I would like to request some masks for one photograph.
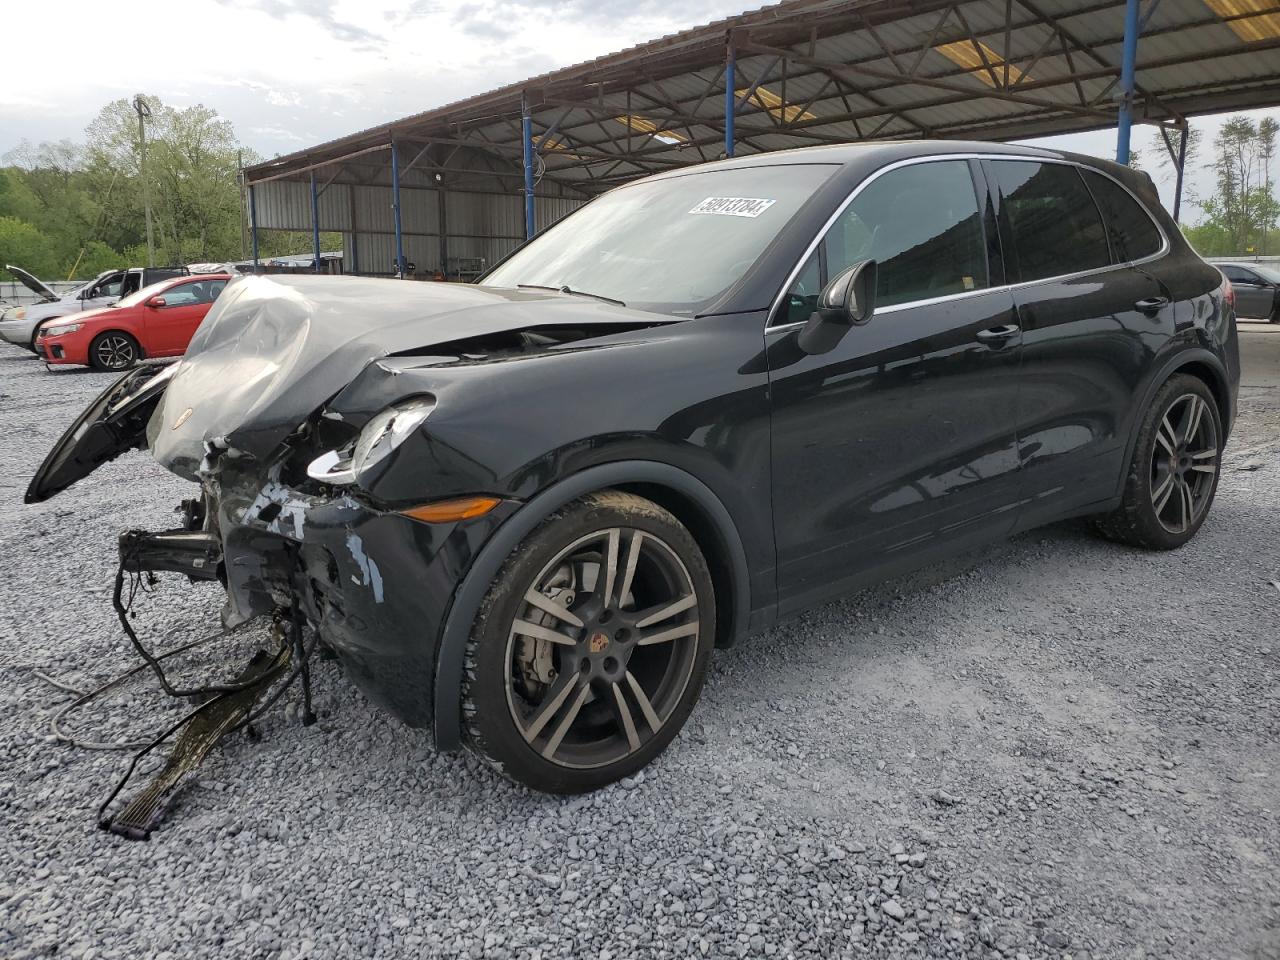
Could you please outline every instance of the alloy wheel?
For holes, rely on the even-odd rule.
[[[98,342],[95,349],[97,358],[103,367],[110,369],[124,369],[132,366],[136,359],[134,347],[131,340],[121,335],[107,335]]]
[[[630,756],[657,735],[676,708],[694,671],[701,622],[698,596],[690,574],[674,550],[657,535],[634,528],[616,527],[588,534],[568,546],[547,564],[527,589],[509,633],[505,661],[508,706],[518,729],[528,745],[546,760],[565,767],[584,768],[604,766]]]
[[[1218,465],[1219,448],[1215,422],[1203,397],[1189,393],[1178,397],[1167,409],[1157,430],[1151,462],[1151,500],[1157,519],[1166,531],[1177,534],[1186,532],[1202,517],[1212,497]]]

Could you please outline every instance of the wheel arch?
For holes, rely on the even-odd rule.
[[[584,495],[604,489],[620,489],[651,500],[673,513],[691,532],[706,556],[716,592],[717,646],[728,646],[746,632],[750,607],[748,566],[740,535],[722,501],[701,480],[676,467],[658,461],[618,461],[595,466],[569,476],[536,495],[506,521],[482,547],[453,594],[440,635],[436,658],[433,711],[436,748],[449,751],[461,746],[460,697],[465,650],[475,617],[494,578],[514,548],[552,512]]]
[[[1152,378],[1143,394],[1141,403],[1136,408],[1130,428],[1123,461],[1124,469],[1120,476],[1117,492],[1123,487],[1128,469],[1143,422],[1143,416],[1153,401],[1156,394],[1173,375],[1181,373],[1192,375],[1206,384],[1214,398],[1224,430],[1223,443],[1229,434],[1232,421],[1232,405],[1228,374],[1222,362],[1210,351],[1200,348],[1182,351],[1167,359]]]

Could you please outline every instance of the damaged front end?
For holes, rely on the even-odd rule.
[[[438,399],[432,391],[432,369],[465,368],[475,352],[533,354],[587,337],[659,324],[655,316],[561,297],[440,284],[406,284],[358,278],[246,277],[228,285],[177,365],[141,368],[118,380],[87,409],[51,452],[27,491],[27,503],[42,502],[127,450],[145,448],[168,470],[199,485],[199,495],[183,503],[181,526],[158,532],[127,530],[119,539],[121,574],[178,573],[194,580],[219,580],[227,591],[222,627],[231,629],[259,617],[296,618],[342,661],[348,674],[371,699],[414,727],[431,724],[437,640],[455,590],[482,544],[519,505],[516,494],[503,495],[494,475],[450,445],[428,439]]]

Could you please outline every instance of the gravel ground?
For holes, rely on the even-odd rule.
[[[134,663],[109,606],[115,532],[127,526],[162,526],[188,486],[132,453],[47,505],[22,507],[21,491],[49,444],[108,378],[84,372],[50,372],[14,348],[0,352],[4,474],[0,477],[0,836],[0,955],[80,957],[683,957],[838,956],[1280,958],[1280,694],[1280,636],[1280,330],[1257,329],[1243,336],[1247,385],[1213,516],[1194,543],[1174,554],[1142,554],[1094,539],[1081,524],[1059,525],[825,607],[716,657],[705,695],[686,731],[642,777],[580,799],[545,798],[508,784],[468,755],[436,755],[428,732],[409,730],[371,708],[329,663],[317,675],[318,726],[301,728],[294,703],[263,721],[261,743],[238,737],[212,756],[150,843],[128,843],[95,830],[94,810],[121,771],[124,754],[85,751],[50,741],[48,720],[70,697],[36,676],[36,670],[85,688]],[[176,711],[149,683],[137,683],[75,721],[78,733],[105,739],[142,735]],[[170,624],[182,640],[209,629],[219,598],[168,580],[145,601],[139,621],[157,639]],[[238,666],[246,641],[190,665]]]

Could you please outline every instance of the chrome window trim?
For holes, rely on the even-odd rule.
[[[1166,255],[1172,247],[1162,226],[1141,201],[1127,186],[1106,171],[1071,160],[1018,155],[994,154],[956,153],[904,159],[885,166],[874,172],[855,187],[817,233],[787,277],[769,310],[769,318],[776,316],[787,293],[807,262],[837,220],[866,187],[882,176],[903,167],[924,163],[948,161],[991,160],[1058,164],[1092,172],[1108,178],[1133,199],[1155,227],[1163,243],[1158,251],[1143,258],[1072,273],[1009,284],[1004,284],[897,304],[875,309],[876,315],[1003,291],[1010,291],[1041,284],[1072,280],[1148,263]],[[802,326],[808,321],[795,321],[781,324],[767,323],[765,333]],[[1088,191],[1087,182],[1081,177],[1082,186]],[[1104,229],[1110,230],[1103,218]],[[1105,216],[1098,208],[1100,219]]]

